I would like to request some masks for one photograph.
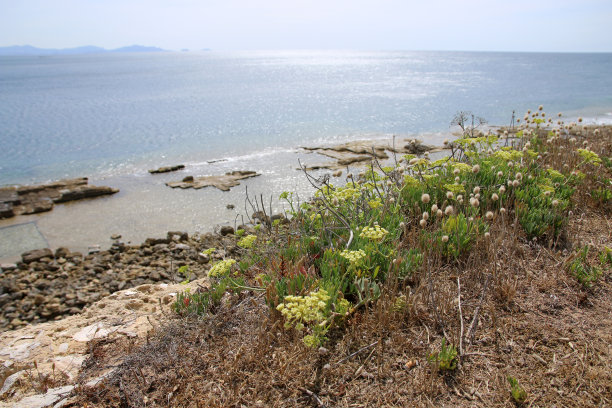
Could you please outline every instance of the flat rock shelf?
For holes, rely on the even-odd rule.
[[[97,186],[89,185],[86,177],[61,180],[50,183],[25,186],[20,186],[4,187],[0,188],[0,218],[8,218],[19,215],[28,214],[32,214],[49,211],[53,209],[54,204],[118,193],[118,189],[105,186]]]
[[[234,187],[240,184],[238,181],[249,178],[259,176],[260,174],[254,171],[234,171],[224,174],[226,175],[197,177],[189,176],[185,177],[182,181],[170,182],[166,183],[167,186],[174,188],[188,189],[187,188],[199,189],[210,186],[215,187],[223,191],[229,191],[231,187]]]

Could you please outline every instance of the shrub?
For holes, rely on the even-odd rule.
[[[572,275],[577,279],[580,284],[587,288],[592,286],[598,279],[601,275],[601,270],[597,267],[589,265],[587,257],[590,249],[588,245],[578,251],[577,256],[568,264],[567,268]]]

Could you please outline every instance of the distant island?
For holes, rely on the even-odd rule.
[[[109,50],[95,46],[84,46],[72,48],[56,49],[39,48],[29,45],[24,45],[22,46],[16,46],[0,47],[0,56],[33,56],[56,55],[71,55],[82,54],[105,53],[126,53],[149,52],[161,52],[166,51],[160,48],[147,46],[133,45]]]

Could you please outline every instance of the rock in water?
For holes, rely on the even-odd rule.
[[[18,215],[39,213],[52,210],[55,203],[59,203],[117,193],[120,190],[109,187],[88,185],[88,178],[78,178],[76,179],[67,179],[45,184],[14,187],[0,188],[0,218],[7,218]]]
[[[200,189],[208,186],[212,186],[224,191],[229,191],[231,187],[234,187],[240,184],[239,180],[255,177],[261,175],[253,171],[233,171],[220,176],[211,176],[195,177],[186,182],[184,178],[183,181],[171,182],[166,183],[167,186],[174,188],[180,188],[184,189],[189,188]]]
[[[171,172],[183,169],[185,168],[185,165],[181,164],[177,165],[171,166],[164,166],[157,169],[148,170],[149,173],[153,174],[157,174]]]

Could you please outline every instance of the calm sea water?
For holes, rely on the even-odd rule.
[[[106,54],[92,55],[31,57],[0,57],[0,184],[43,182],[67,177],[88,176],[94,183],[119,186],[122,192],[115,197],[62,207],[35,219],[51,244],[101,242],[111,233],[119,232],[135,240],[171,229],[204,230],[211,225],[238,216],[226,213],[225,204],[232,201],[241,208],[245,190],[224,194],[210,189],[179,192],[165,187],[162,182],[182,177],[187,173],[154,177],[147,174],[146,169],[177,163],[187,164],[189,174],[203,175],[238,169],[262,171],[263,176],[245,183],[253,191],[277,192],[286,189],[307,189],[305,182],[296,171],[299,146],[345,141],[369,137],[389,138],[393,135],[416,135],[430,142],[440,141],[450,132],[449,123],[458,110],[469,110],[495,124],[509,124],[513,109],[519,115],[542,104],[549,113],[563,112],[570,116],[584,116],[597,121],[612,122],[612,54],[561,54],[438,52],[297,52]],[[0,222],[0,226],[34,219],[28,217]],[[104,226],[95,227],[96,216],[104,218]],[[73,229],[62,227],[70,219]]]

